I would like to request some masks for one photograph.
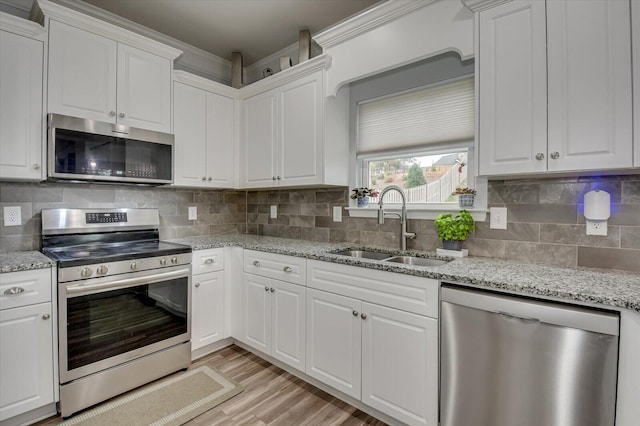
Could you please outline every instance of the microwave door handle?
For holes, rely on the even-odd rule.
[[[66,286],[66,293],[69,295],[80,293],[99,292],[129,287],[144,284],[184,277],[188,277],[190,274],[190,270],[186,268],[174,271],[155,274],[132,278],[128,278],[97,284],[73,284]]]

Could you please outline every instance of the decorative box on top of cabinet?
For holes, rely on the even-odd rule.
[[[479,174],[484,175],[501,175],[629,168],[633,166],[632,145],[631,62],[630,2],[626,0],[616,1],[596,0],[587,2],[519,0],[506,2],[491,0],[482,2],[465,0],[478,14],[477,38],[479,51],[476,60],[479,93],[478,144]]]
[[[240,153],[241,161],[240,188],[283,187],[306,185],[346,185],[348,181],[348,142],[349,122],[348,103],[349,93],[348,88],[341,89],[335,97],[324,97],[325,70],[330,59],[322,55],[239,90],[243,101],[243,132]]]
[[[48,112],[162,132],[171,133],[171,76],[173,60],[180,55],[181,51],[83,14],[44,0],[37,3],[47,20],[49,31]]]
[[[51,410],[41,414],[52,414],[56,411],[53,405],[57,397],[55,372],[57,368],[55,364],[54,349],[57,345],[54,341],[56,323],[52,301],[52,288],[54,268],[41,269],[0,274],[0,347],[2,351],[0,365],[0,422],[19,416],[29,416],[31,411],[51,405]],[[23,417],[22,421],[29,421]]]
[[[236,89],[181,71],[174,71],[174,115],[175,155],[174,185],[189,187],[234,188],[236,181],[236,161],[235,148],[238,143],[236,139],[238,134],[240,101],[236,99],[238,95]]]
[[[33,22],[0,12],[0,170],[0,180],[42,181],[45,177],[44,143],[43,84],[43,53],[46,34],[44,28]]]

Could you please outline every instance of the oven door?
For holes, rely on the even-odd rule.
[[[59,284],[59,346],[60,382],[65,383],[190,340],[191,330],[191,293],[190,288],[191,266],[183,266],[126,274],[115,277],[90,279]]]

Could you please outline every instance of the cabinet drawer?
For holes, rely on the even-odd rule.
[[[216,249],[211,249],[196,251],[192,252],[192,274],[197,274],[218,271],[224,269],[224,248],[214,248]]]
[[[283,255],[249,250],[244,250],[244,270],[245,272],[296,284],[305,285],[306,277],[306,259],[302,258]]]
[[[381,305],[436,318],[438,317],[438,281],[433,279],[412,276],[401,274],[327,262],[308,260],[307,286]]]
[[[51,268],[42,269],[7,273],[0,274],[0,310],[24,306],[51,301],[52,283],[52,275]]]

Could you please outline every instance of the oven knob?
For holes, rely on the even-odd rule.
[[[175,256],[171,258],[171,263],[173,264],[177,264],[178,262],[178,257]]]
[[[108,271],[108,267],[103,265],[102,265],[97,268],[96,273],[99,275],[105,275]]]
[[[132,270],[136,270],[138,267],[138,265],[135,261],[130,264],[130,269]]]
[[[166,266],[167,262],[166,258],[162,258],[160,259],[160,263],[162,266]]]
[[[81,277],[82,277],[86,278],[91,276],[93,274],[93,270],[87,267],[84,267],[80,272]]]

